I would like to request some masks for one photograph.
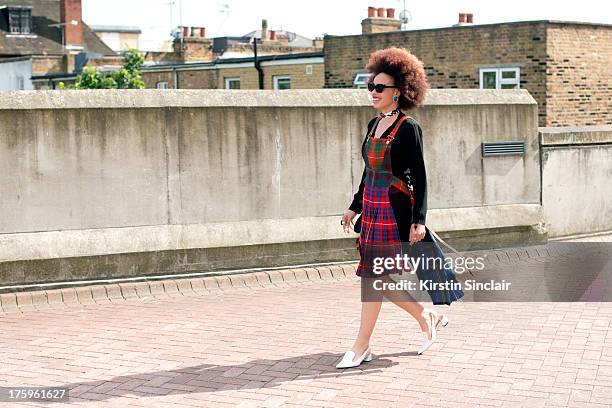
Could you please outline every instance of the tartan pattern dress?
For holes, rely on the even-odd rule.
[[[402,272],[393,268],[386,268],[380,273],[374,271],[374,262],[376,257],[395,258],[398,253],[402,256],[402,244],[398,227],[389,197],[389,188],[392,186],[401,192],[410,195],[410,191],[405,182],[392,174],[391,159],[391,143],[402,122],[410,117],[405,114],[396,124],[387,138],[375,138],[372,134],[376,126],[373,126],[367,138],[362,154],[365,162],[366,171],[363,194],[363,209],[361,217],[361,229],[358,241],[358,250],[361,258],[356,271],[356,275],[362,277],[373,277]]]

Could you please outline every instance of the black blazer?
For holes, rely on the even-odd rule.
[[[419,124],[413,118],[408,118],[400,126],[391,145],[390,149],[392,173],[408,184],[413,183],[414,203],[414,208],[411,207],[410,200],[407,195],[393,188],[389,188],[389,198],[395,216],[402,241],[409,241],[409,231],[412,223],[425,224],[427,208],[427,187],[426,172],[423,155],[422,130]],[[359,188],[349,208],[357,213],[362,213],[364,183],[366,172],[364,168]],[[401,111],[393,124],[383,133],[382,138],[386,138],[401,117],[406,115]],[[376,120],[376,116],[368,123],[368,131],[362,143],[362,157],[368,135]]]

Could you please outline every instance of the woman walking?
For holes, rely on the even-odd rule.
[[[341,221],[345,231],[349,232],[356,215],[361,212],[359,244],[360,261],[356,273],[362,280],[362,287],[372,288],[374,281],[394,282],[389,275],[393,273],[402,273],[401,268],[387,268],[382,271],[376,269],[374,261],[376,257],[395,257],[406,243],[412,245],[422,240],[428,232],[425,226],[427,207],[427,186],[422,144],[422,129],[416,121],[401,111],[421,106],[429,86],[421,61],[403,48],[393,47],[373,52],[366,67],[371,74],[367,82],[373,105],[380,113],[368,123],[368,133],[362,145],[362,154],[365,166],[358,191]],[[390,290],[370,291],[377,299],[362,302],[361,321],[359,332],[351,349],[347,351],[336,367],[340,368],[353,367],[373,358],[369,342],[382,305],[382,295],[415,318],[424,334],[419,354],[428,349],[436,339],[436,328],[447,324],[448,320],[445,316],[439,316],[434,309],[422,307],[407,291]]]

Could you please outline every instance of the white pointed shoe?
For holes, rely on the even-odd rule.
[[[358,366],[364,361],[368,362],[372,360],[371,348],[368,346],[364,353],[360,356],[357,360],[353,361],[355,354],[352,350],[347,351],[344,355],[342,359],[336,366],[336,368],[347,368],[354,367]]]
[[[448,317],[446,315],[442,315],[442,316],[438,322],[436,326],[437,328],[440,323],[442,327],[446,327],[448,325],[449,321]]]
[[[422,332],[423,338],[421,347],[418,352],[419,355],[426,351],[436,341],[437,337],[436,329],[438,324],[442,322],[442,326],[446,326],[448,323],[448,319],[445,315],[440,319],[438,319],[438,313],[434,310],[427,310],[425,311],[428,315],[427,319],[429,319],[429,325],[431,332],[431,339],[426,332]]]

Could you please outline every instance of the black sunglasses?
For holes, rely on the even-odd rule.
[[[375,89],[378,93],[382,93],[383,92],[385,88],[397,88],[397,86],[391,86],[383,84],[380,84],[368,83],[367,86],[369,92],[371,92]]]

